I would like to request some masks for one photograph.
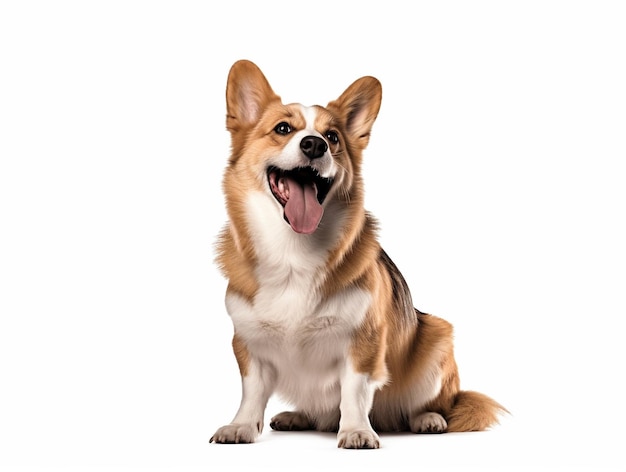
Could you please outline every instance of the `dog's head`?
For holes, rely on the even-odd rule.
[[[361,204],[360,169],[361,155],[368,142],[371,128],[380,108],[382,92],[380,82],[372,77],[362,77],[347,88],[340,97],[324,107],[316,105],[308,107],[298,104],[283,104],[257,66],[251,62],[243,60],[235,63],[229,73],[226,93],[227,107],[227,126],[232,138],[232,152],[224,183],[230,217],[245,211],[245,193],[251,190],[263,193],[295,233],[308,234],[314,233],[323,217],[324,209],[332,199]]]

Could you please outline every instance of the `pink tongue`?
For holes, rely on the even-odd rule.
[[[284,177],[289,190],[289,197],[285,205],[284,210],[289,223],[294,231],[298,233],[311,234],[316,230],[323,213],[323,209],[317,199],[317,190],[313,184],[309,184],[303,185],[288,177]]]

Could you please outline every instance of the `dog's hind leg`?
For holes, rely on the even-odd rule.
[[[412,416],[409,420],[409,426],[412,433],[442,433],[447,431],[447,422],[440,414],[433,412],[423,412]]]

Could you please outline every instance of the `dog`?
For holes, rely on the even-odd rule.
[[[361,158],[381,104],[382,88],[378,79],[368,76],[358,79],[326,107],[282,103],[259,68],[250,61],[240,60],[231,67],[226,85],[226,126],[231,136],[231,154],[222,180],[228,220],[216,243],[216,261],[228,281],[225,304],[234,326],[232,345],[242,379],[242,402],[232,422],[219,428],[209,441],[217,443],[253,443],[263,430],[265,408],[270,397],[275,393],[296,408],[272,417],[270,427],[275,430],[313,430],[336,433],[339,448],[370,449],[380,447],[379,432],[437,433],[484,430],[497,423],[505,408],[485,394],[461,390],[453,349],[453,328],[447,321],[415,309],[406,281],[377,240],[377,222],[365,209]]]

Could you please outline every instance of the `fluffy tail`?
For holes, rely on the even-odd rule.
[[[448,427],[447,432],[481,431],[499,423],[498,419],[501,414],[509,413],[505,408],[494,400],[484,394],[472,391],[459,391],[456,395],[454,404],[450,413],[447,418]]]

